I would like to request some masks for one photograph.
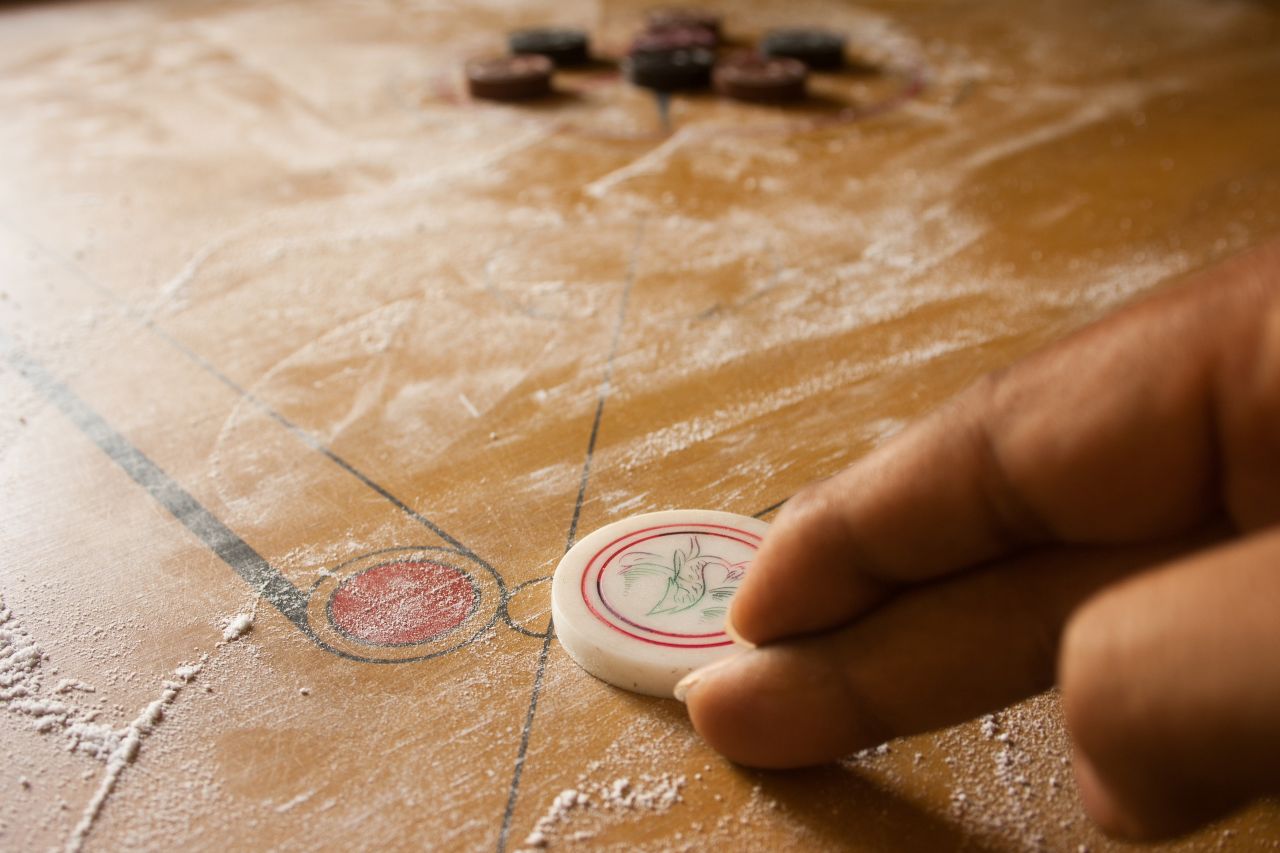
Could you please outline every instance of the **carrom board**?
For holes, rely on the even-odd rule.
[[[956,728],[892,743],[829,768],[781,774],[735,768],[701,744],[678,703],[618,692],[579,671],[549,632],[549,576],[568,545],[604,523],[641,511],[700,506],[768,519],[797,488],[845,467],[976,378],[1148,291],[1265,239],[1280,226],[1280,7],[1243,0],[843,3],[826,0],[719,4],[729,39],[747,45],[772,26],[818,24],[848,32],[855,68],[815,76],[809,101],[786,107],[739,104],[700,93],[657,98],[624,82],[615,63],[644,17],[639,2],[153,2],[83,1],[0,5],[0,637],[0,847],[7,849],[519,850],[528,843],[588,850],[1113,850],[1078,807],[1057,700],[1052,692]],[[502,51],[507,30],[545,23],[589,29],[600,61],[557,77],[555,97],[519,106],[471,101],[458,71],[467,58]],[[1163,849],[1257,849],[1280,838],[1276,809],[1262,806]]]

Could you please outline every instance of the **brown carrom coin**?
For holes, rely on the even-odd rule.
[[[714,85],[719,92],[734,99],[753,102],[774,103],[791,102],[803,99],[806,93],[807,67],[800,61],[788,58],[766,57],[753,54],[742,54],[728,59],[718,64],[713,71]]]
[[[544,96],[551,92],[551,79],[555,63],[543,55],[529,54],[469,60],[464,67],[470,93],[475,98],[503,101],[518,101]]]

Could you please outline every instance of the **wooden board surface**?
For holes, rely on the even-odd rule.
[[[614,2],[100,2],[0,6],[0,385],[6,404],[0,419],[0,847],[7,849],[518,849],[540,823],[552,849],[1117,849],[1086,822],[1071,787],[1067,743],[1052,693],[978,721],[815,771],[766,775],[730,766],[698,742],[677,703],[627,695],[585,676],[549,636],[548,577],[569,542],[599,525],[635,512],[697,505],[765,517],[803,484],[841,469],[973,379],[1136,296],[1280,231],[1280,8],[1241,1],[848,4],[807,0],[723,5],[731,37],[747,42],[771,26],[817,22],[850,32],[852,52],[876,70],[818,78],[813,102],[784,110],[681,95],[665,105],[622,82],[609,62],[560,78],[557,98],[519,108],[470,102],[457,73],[464,58],[501,50],[507,29],[547,22],[589,27],[601,54],[617,56],[642,20],[642,4]],[[391,615],[333,605],[352,578],[435,565],[449,583]],[[1280,812],[1263,806],[1166,849],[1259,849],[1280,839]],[[582,791],[593,804],[556,809],[563,789]],[[225,642],[227,623],[248,613],[250,631]]]

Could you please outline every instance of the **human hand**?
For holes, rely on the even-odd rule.
[[[759,767],[790,767],[832,760],[886,740],[956,723],[1043,690],[1058,680],[1074,749],[1075,771],[1085,809],[1106,831],[1131,838],[1181,833],[1258,795],[1280,790],[1280,453],[1280,242],[1198,275],[1186,285],[1139,303],[983,381],[844,472],[798,493],[779,513],[731,607],[731,628],[755,649],[690,675],[679,687],[697,731],[730,759]]]

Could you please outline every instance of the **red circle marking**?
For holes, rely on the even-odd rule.
[[[329,615],[336,629],[355,641],[373,645],[390,646],[422,643],[446,634],[462,625],[474,611],[478,601],[478,593],[469,577],[454,567],[429,561],[404,561],[377,565],[343,581],[334,592],[329,603]]]
[[[754,533],[725,525],[693,522],[657,525],[630,532],[612,541],[596,552],[588,561],[582,572],[579,583],[582,600],[592,614],[611,629],[632,638],[649,644],[672,648],[693,649],[712,648],[733,645],[722,630],[711,637],[725,637],[724,641],[697,643],[672,643],[640,635],[617,624],[595,607],[588,593],[588,584],[594,562],[622,543],[628,543],[606,559],[605,564],[609,562],[634,543],[633,537],[652,538],[643,536],[643,534],[676,529],[700,528],[708,533],[736,540],[736,536],[728,536],[724,531],[742,536],[754,541],[745,544],[754,545],[762,538]],[[637,629],[645,631],[653,630],[636,625]],[[597,577],[603,573],[604,565],[601,565]],[[607,601],[600,601],[608,608]],[[667,634],[673,638],[680,636]]]

